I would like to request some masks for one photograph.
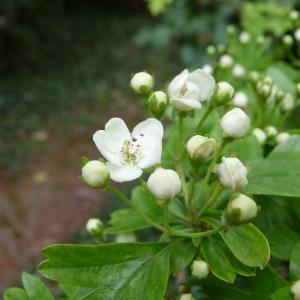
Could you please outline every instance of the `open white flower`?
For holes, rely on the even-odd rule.
[[[201,102],[204,102],[210,99],[213,93],[215,86],[215,81],[213,77],[209,74],[201,69],[198,69],[190,73],[186,70],[185,70],[174,78],[170,84],[168,90],[169,97],[171,105],[180,111],[188,111],[193,109],[197,109],[201,108]]]
[[[117,182],[121,182],[134,180],[142,175],[142,169],[147,168],[159,163],[161,159],[163,128],[161,122],[153,118],[150,118],[140,123],[133,129],[132,133],[130,133],[124,121],[119,118],[113,118],[105,124],[105,130],[99,130],[94,134],[93,139],[98,149],[108,162],[107,163],[111,179]]]

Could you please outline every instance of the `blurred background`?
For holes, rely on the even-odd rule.
[[[119,116],[132,126],[143,118],[142,107],[128,85],[134,72],[145,70],[155,74],[157,87],[162,87],[176,74],[186,67],[200,67],[206,63],[206,45],[226,42],[226,24],[240,25],[242,15],[248,14],[248,20],[256,20],[255,11],[242,0],[143,0],[82,1],[78,0],[1,0],[0,5],[0,205],[0,294],[7,287],[17,283],[22,269],[30,270],[41,260],[40,249],[51,243],[89,241],[84,226],[88,218],[99,216],[105,221],[117,201],[105,194],[87,187],[78,180],[81,170],[80,156],[84,155],[92,159],[98,158],[99,154],[92,141],[92,134],[99,129],[113,116]],[[254,21],[251,26],[260,26]]]

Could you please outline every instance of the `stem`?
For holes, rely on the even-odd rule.
[[[197,175],[199,168],[199,164],[197,164],[194,168],[194,176],[193,176],[191,184],[192,184],[192,185],[189,197],[188,200],[188,204],[189,210],[191,213],[193,209],[192,205],[192,201],[195,189],[196,184],[198,177],[197,178],[198,173]]]
[[[212,111],[213,109],[214,108],[210,105],[209,105],[206,111],[200,120],[196,127],[195,131],[198,132],[201,128],[203,124]]]
[[[209,236],[217,233],[223,229],[223,227],[222,227],[215,229],[206,231],[204,232],[186,232],[178,230],[172,230],[170,234],[171,235],[179,236],[184,237],[192,237],[190,238],[196,237],[200,237]]]
[[[184,151],[183,133],[183,116],[179,114],[179,139],[180,153],[179,157],[181,158]]]

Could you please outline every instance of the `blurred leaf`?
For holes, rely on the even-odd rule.
[[[290,287],[283,287],[285,288],[281,288],[276,291],[271,295],[271,299],[274,300],[293,300],[290,294]]]
[[[160,14],[164,12],[166,9],[168,5],[172,4],[173,0],[147,0],[148,4],[148,7],[151,13],[151,14],[155,16]]]
[[[24,290],[20,288],[17,288],[13,287],[15,288],[10,288],[5,291],[3,297],[4,295],[4,300],[30,300],[28,296]]]
[[[300,240],[295,246],[291,254],[290,260],[289,271],[289,276],[291,281],[295,281],[300,279]]]

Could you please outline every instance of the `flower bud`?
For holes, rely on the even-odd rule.
[[[178,174],[174,171],[170,169],[157,168],[152,174],[151,174],[147,182],[147,186],[150,192],[159,200],[167,201],[173,198],[178,194],[180,193],[181,189],[181,182]]]
[[[256,87],[258,94],[262,97],[266,99],[271,95],[272,89],[272,85],[267,82],[263,81],[259,81],[256,85]]]
[[[279,133],[276,137],[276,140],[277,144],[281,144],[285,142],[290,138],[290,134],[286,132],[281,132],[283,133]]]
[[[234,106],[241,107],[239,108],[243,108],[247,107],[248,103],[248,99],[247,95],[243,92],[237,92],[234,97],[232,101]]]
[[[238,158],[227,158],[223,157],[222,160],[221,164],[216,167],[215,171],[219,177],[219,179],[222,185],[235,191],[237,191],[242,192],[245,188],[248,182],[247,177],[247,169],[241,162]]]
[[[94,237],[98,239],[100,239],[102,238],[103,228],[103,224],[100,219],[92,218],[91,219],[90,218],[86,224],[86,229],[89,234]]]
[[[297,20],[299,17],[299,12],[296,10],[292,10],[291,12],[290,10],[289,17],[292,21],[293,21]]]
[[[202,69],[202,70],[208,74],[211,74],[209,75],[213,74],[213,67],[211,65],[207,64],[203,66]]]
[[[272,138],[276,136],[278,132],[276,128],[273,126],[267,126],[264,130],[268,138]]]
[[[287,47],[290,47],[293,43],[293,37],[290,35],[287,34],[283,36],[282,40],[283,44]]]
[[[90,186],[96,188],[101,188],[105,186],[109,178],[109,171],[106,165],[101,161],[97,160],[93,160],[88,162],[83,166],[82,171],[82,177],[85,182]]]
[[[292,299],[296,300],[300,300],[300,280],[297,281],[292,284],[292,285],[290,290],[292,295],[293,295],[294,298]]]
[[[276,102],[280,102],[285,98],[286,94],[285,92],[281,90],[277,90],[275,97],[276,101]]]
[[[226,28],[226,31],[228,35],[233,35],[236,31],[236,27],[233,25],[229,24]]]
[[[209,45],[206,49],[208,55],[211,56],[215,54],[216,52],[216,47],[212,45]]]
[[[187,145],[187,149],[189,156],[192,160],[197,161],[206,160],[212,154],[214,150],[216,145],[216,141],[214,139],[199,135],[194,136],[188,140]]]
[[[194,300],[194,299],[191,293],[184,293],[186,294],[182,294],[179,299],[180,300]]]
[[[264,85],[265,84],[272,85],[273,81],[273,79],[269,76],[265,76],[263,80]]]
[[[247,196],[243,194],[239,194],[239,195],[234,198],[234,199],[230,201],[227,207],[224,212],[224,216],[227,223],[237,225],[245,223],[247,223],[253,219],[254,218],[255,218],[258,212],[258,208],[254,200]]]
[[[298,97],[300,94],[300,83],[297,83],[296,86],[296,90]]]
[[[300,39],[300,28],[299,28],[295,30],[294,35],[294,36],[297,42],[298,41],[299,43]]]
[[[220,54],[225,52],[226,48],[225,44],[218,44],[217,47],[217,49]]]
[[[226,69],[231,67],[233,65],[234,61],[232,57],[233,56],[227,55],[229,54],[225,54],[220,57],[219,64],[222,69]]]
[[[198,278],[199,279],[203,279],[207,277],[209,273],[209,271],[208,264],[203,260],[194,260],[191,267],[192,275]]]
[[[250,120],[246,113],[242,110],[239,108],[233,108],[233,109],[226,113],[222,118],[220,122],[221,127],[226,137],[235,138],[240,138],[246,135],[250,127]]]
[[[137,238],[134,232],[129,232],[125,233],[119,234],[116,236],[116,243],[132,243],[137,242]]]
[[[280,103],[280,107],[283,112],[287,112],[292,110],[293,109],[295,105],[294,104],[294,99],[290,94],[286,94],[282,101]]]
[[[251,40],[251,36],[249,32],[244,31],[243,33],[242,31],[239,37],[240,43],[243,44],[248,44]]]
[[[214,105],[218,106],[219,105],[223,105],[231,101],[234,95],[235,90],[234,90],[233,86],[226,82],[220,82],[216,84],[216,87],[213,96],[211,100],[211,104]]]
[[[252,83],[255,84],[259,81],[260,77],[259,73],[255,71],[251,71],[249,74],[249,78]]]
[[[256,138],[259,144],[262,145],[264,144],[267,138],[266,134],[263,130],[259,128],[255,128],[254,130],[253,128],[253,134]]]
[[[263,35],[259,35],[261,36],[258,36],[256,42],[258,43],[256,44],[263,45],[265,41],[265,37]]]
[[[239,78],[243,77],[244,76],[246,72],[244,67],[242,65],[238,64],[236,64],[233,68],[232,72],[234,77]]]
[[[150,93],[154,86],[154,79],[151,75],[146,72],[137,72],[132,78],[130,84],[132,88],[137,94],[142,95],[147,95]]]
[[[166,93],[162,91],[155,91],[150,97],[148,101],[148,106],[151,112],[156,118],[160,119],[164,114],[168,104],[168,97]]]

